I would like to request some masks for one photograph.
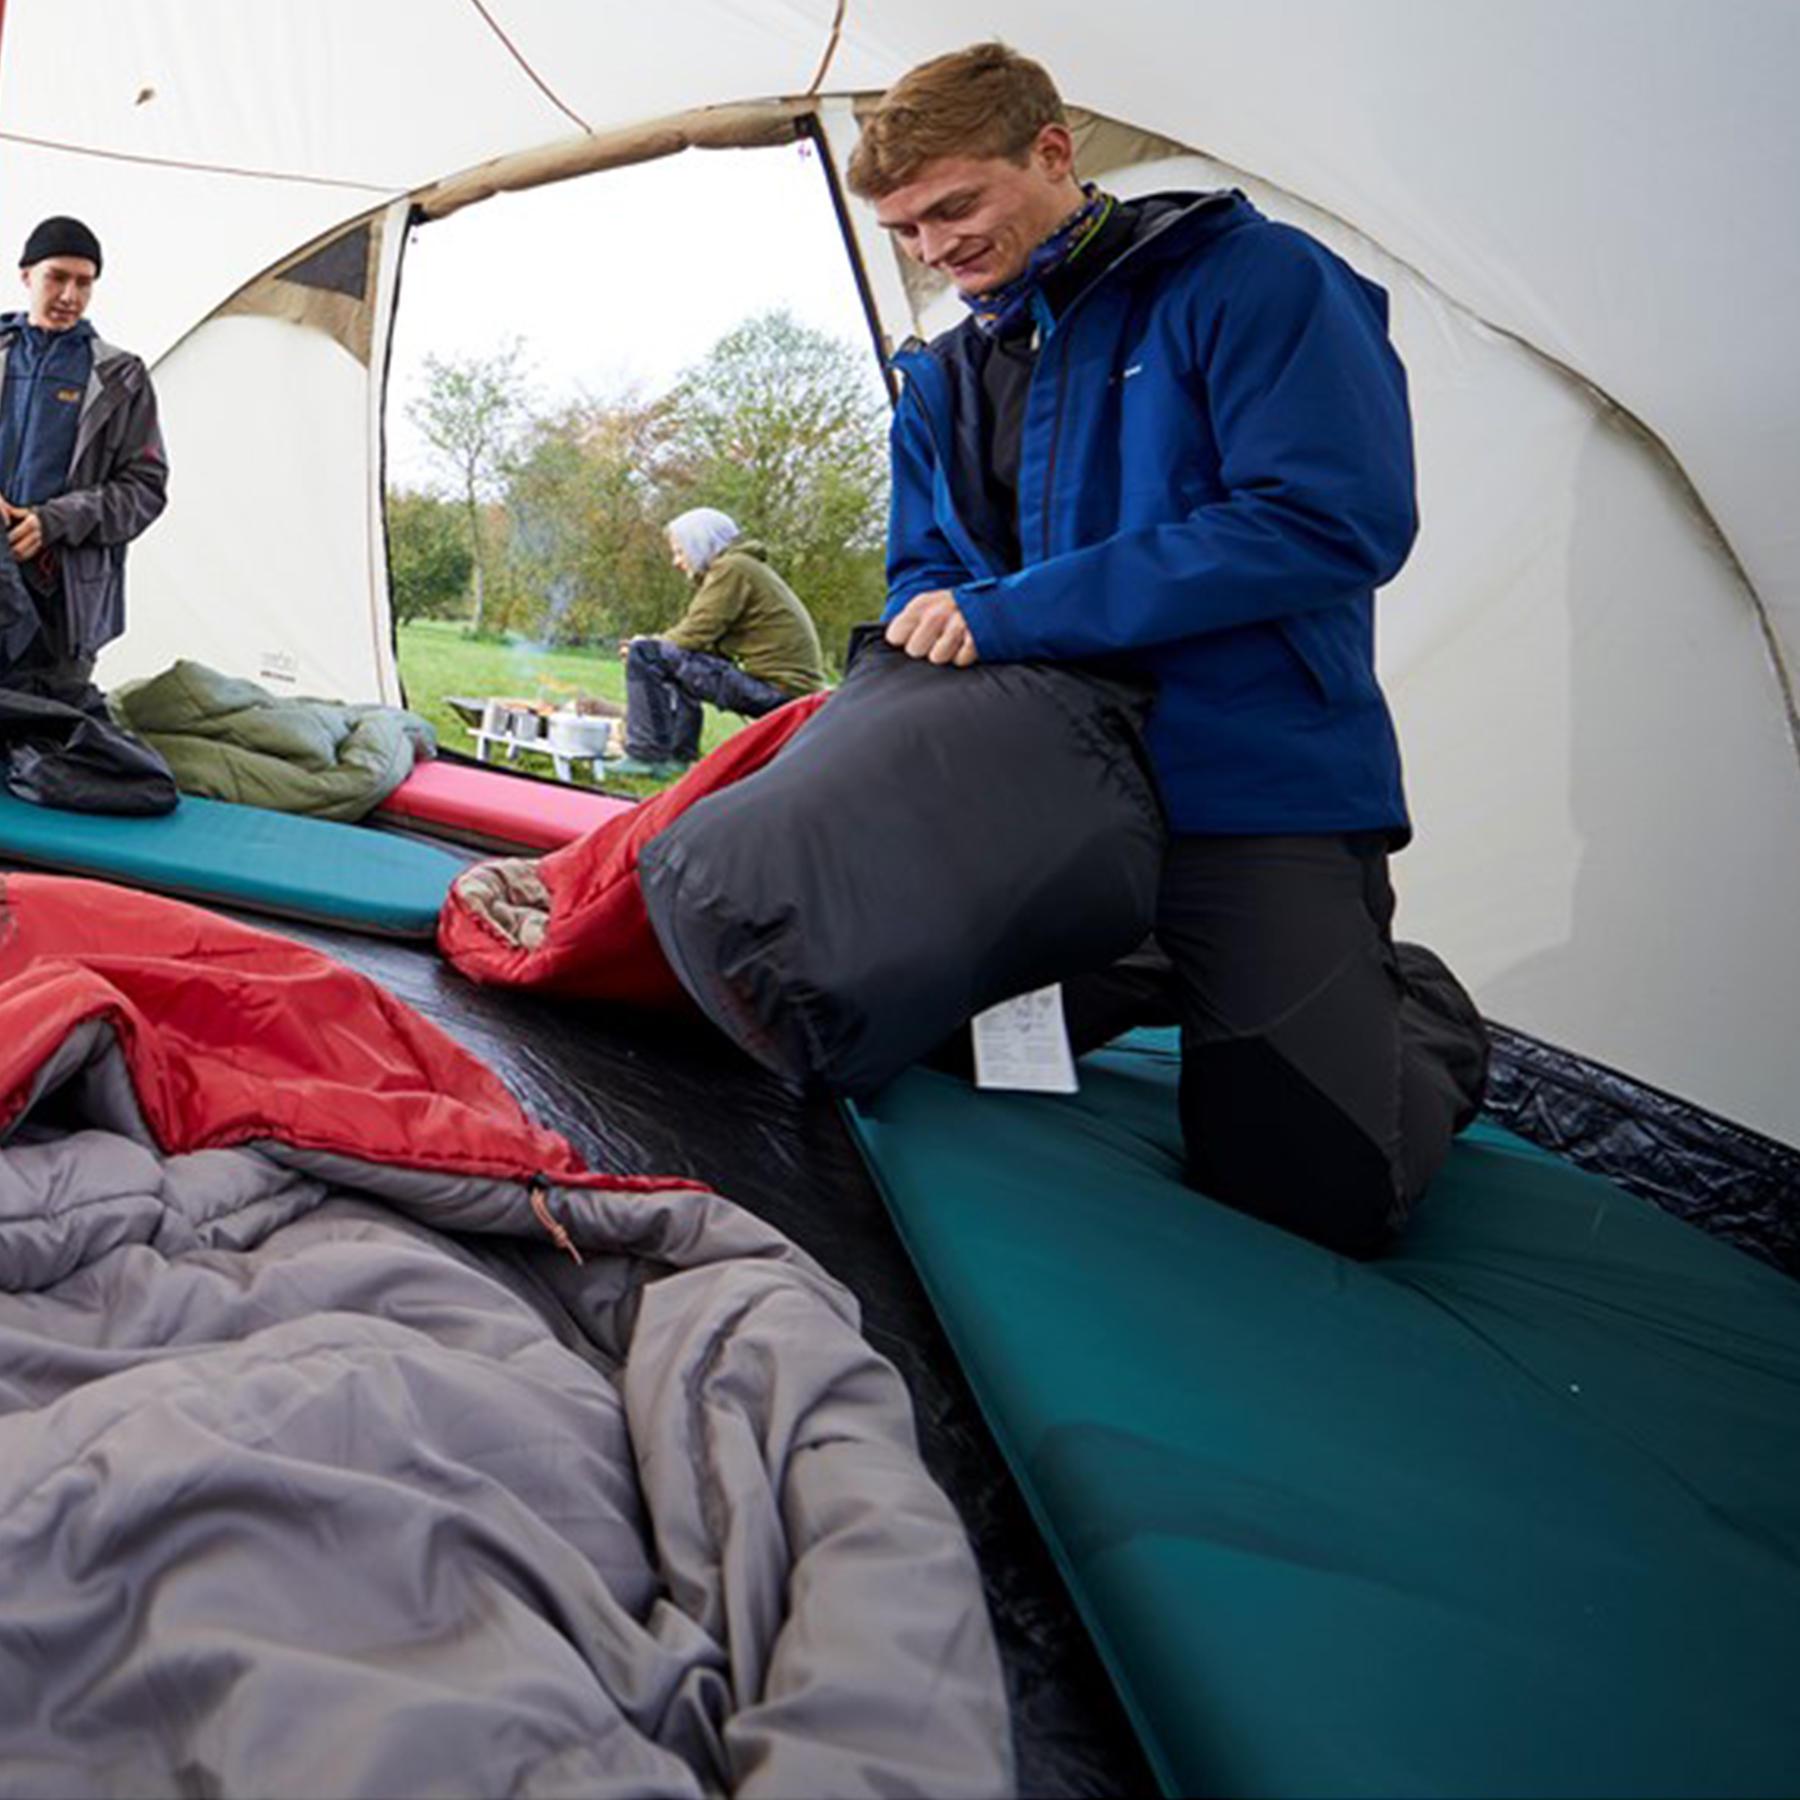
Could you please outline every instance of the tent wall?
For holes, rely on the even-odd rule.
[[[1800,234],[1790,224],[1800,177],[1800,113],[1792,102],[1800,60],[1800,7],[1787,0],[1581,0],[1456,0],[1260,0],[1253,7],[1216,0],[1121,0],[1100,14],[991,2],[974,15],[952,0],[905,0],[905,4],[851,4],[829,79],[832,89],[877,89],[914,61],[992,31],[1043,58],[1082,104],[1193,146],[1348,222],[1476,316],[1517,335],[1600,387],[1668,442],[1748,572],[1792,669],[1800,669],[1800,538],[1791,497],[1800,463],[1800,364],[1788,322],[1800,283]]]
[[[155,371],[172,472],[172,502],[164,519],[134,548],[128,568],[129,630],[103,653],[97,676],[105,684],[155,673],[179,657],[194,657],[282,692],[400,703],[388,603],[381,483],[384,380],[389,331],[409,208],[402,201],[287,260],[301,282],[273,273],[253,282],[164,356]],[[362,289],[354,302],[347,290],[361,273]]]

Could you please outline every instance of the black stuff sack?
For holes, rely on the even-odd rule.
[[[161,816],[176,809],[179,791],[167,765],[157,752],[109,720],[99,691],[88,688],[83,705],[20,689],[0,687],[0,759],[6,789],[19,799],[57,810],[136,816]]]
[[[992,1003],[1106,965],[1139,945],[1151,928],[1165,839],[1163,817],[1141,741],[1148,691],[1070,666],[1007,663],[952,669],[909,658],[871,633],[859,635],[844,685],[769,766],[697,803],[643,848],[638,873],[651,924],[681,984],[713,1022],[758,1061],[795,1081],[814,1079],[843,1094],[870,1094]]]

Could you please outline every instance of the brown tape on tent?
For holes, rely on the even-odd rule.
[[[214,317],[242,314],[275,317],[328,334],[367,367],[373,340],[373,297],[383,228],[380,208],[312,243],[245,285],[219,308]]]
[[[488,162],[422,188],[413,196],[417,216],[436,220],[494,196],[676,154],[689,148],[738,149],[778,146],[804,136],[814,103],[798,97],[700,108],[616,131],[571,138]],[[328,333],[367,366],[373,338],[372,296],[381,240],[381,209],[377,209],[309,244],[245,286],[213,315],[247,314],[277,317]],[[1076,144],[1078,167],[1089,176],[1189,152],[1175,141],[1078,107],[1066,110]],[[944,278],[905,258],[900,269],[915,316],[941,290]],[[866,117],[880,97],[865,93],[854,101],[858,119]]]
[[[422,217],[436,219],[502,192],[518,191],[582,175],[668,156],[689,148],[730,149],[761,148],[793,142],[803,134],[803,122],[816,108],[806,99],[780,99],[695,109],[624,129],[563,140],[488,162],[419,190],[414,201]]]
[[[808,100],[778,100],[696,109],[618,131],[572,138],[488,162],[420,189],[414,196],[416,215],[436,220],[492,196],[672,155],[689,148],[759,148],[794,142],[803,135],[814,108]],[[378,208],[306,246],[245,285],[212,316],[239,314],[279,317],[332,336],[367,366],[375,333],[372,302],[381,244],[382,209]]]

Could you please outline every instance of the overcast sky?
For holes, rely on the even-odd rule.
[[[818,159],[808,145],[753,151],[700,151],[496,198],[415,230],[404,261],[388,405],[389,481],[416,486],[431,477],[430,453],[406,417],[406,402],[419,392],[423,358],[486,353],[513,336],[523,338],[537,396],[552,402],[586,392],[605,396],[635,385],[647,398],[662,391],[723,334],[748,317],[777,306],[865,352],[877,387],[873,351]]]

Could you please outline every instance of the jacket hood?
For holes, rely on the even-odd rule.
[[[1264,216],[1238,189],[1200,191],[1169,191],[1150,194],[1130,203],[1135,230],[1127,249],[1134,255],[1162,254],[1166,250],[1184,253]]]

